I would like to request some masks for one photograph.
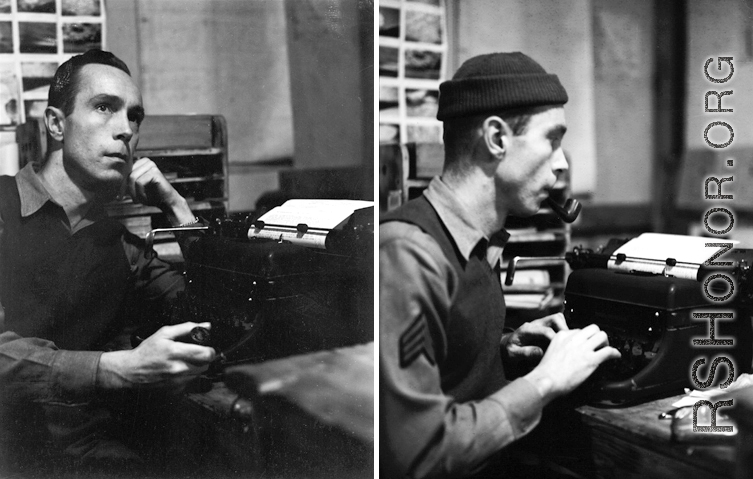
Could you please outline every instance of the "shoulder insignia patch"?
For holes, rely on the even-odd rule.
[[[423,316],[418,316],[411,324],[400,337],[399,343],[400,357],[400,367],[405,368],[409,366],[423,354],[427,359],[433,366],[436,362],[432,343],[426,322]]]

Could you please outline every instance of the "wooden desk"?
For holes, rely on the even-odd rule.
[[[630,407],[620,408],[599,408],[591,406],[580,406],[574,410],[563,407],[554,412],[547,410],[548,418],[541,432],[535,433],[540,438],[547,434],[551,435],[544,447],[546,456],[555,458],[553,462],[563,465],[585,477],[608,478],[653,478],[657,479],[682,478],[733,478],[735,473],[735,445],[698,445],[673,442],[671,438],[671,419],[658,419],[661,413],[673,409],[671,404],[682,396],[674,396]],[[556,458],[558,454],[570,458],[570,464],[564,464]],[[536,447],[536,440],[529,442],[528,447]]]
[[[204,477],[325,478],[367,478],[373,476],[374,344],[368,344],[296,356],[259,363],[229,367],[225,374],[225,382],[214,383],[209,392],[188,394],[183,402],[175,433],[175,443],[181,450],[175,456],[199,468]]]

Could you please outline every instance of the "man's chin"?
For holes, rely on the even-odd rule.
[[[519,217],[526,218],[536,215],[541,209],[540,204],[535,206],[531,206],[520,208],[520,211],[512,214]]]
[[[115,175],[109,175],[105,178],[102,178],[97,189],[100,197],[107,200],[114,199],[119,196],[122,196],[125,190],[125,178],[121,175],[117,174]]]

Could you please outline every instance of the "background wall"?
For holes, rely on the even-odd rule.
[[[344,0],[297,0],[287,10],[284,0],[159,0],[108,0],[108,47],[128,63],[142,89],[147,114],[211,113],[224,115],[227,121],[230,169],[230,211],[251,211],[261,194],[280,188],[278,172],[292,167],[296,169],[373,165],[371,111],[365,111],[362,104],[371,105],[372,78],[363,56],[370,38],[361,31],[362,11],[368,11],[369,3]],[[368,63],[372,64],[373,48],[368,51]],[[370,75],[368,84],[363,82],[364,75]]]
[[[285,0],[292,94],[296,166],[306,168],[337,167],[359,165],[373,169],[373,64],[373,2],[362,0]]]
[[[234,163],[254,162],[291,157],[293,153],[292,112],[284,4],[278,0],[224,0],[219,2],[208,0],[162,0],[158,2],[138,0],[109,0],[108,5],[108,43],[113,52],[124,56],[135,69],[140,82],[147,112],[153,114],[191,113],[223,113],[228,121],[230,161]]]
[[[753,76],[753,0],[699,0],[688,2],[688,27],[687,94],[685,104],[687,112],[687,126],[685,134],[686,153],[679,173],[680,185],[677,201],[690,232],[705,233],[702,216],[709,208],[725,206],[735,214],[735,225],[729,237],[741,241],[749,247],[753,247],[753,137],[750,126],[753,122],[753,94],[750,87]],[[732,145],[721,149],[713,148],[704,141],[704,129],[713,121],[725,121],[735,130]],[[724,184],[723,194],[733,194],[733,200],[706,200],[704,181],[709,176],[720,178],[732,176],[735,180]],[[724,95],[721,107],[734,112],[705,112],[705,93],[709,91],[731,91],[732,95]],[[734,72],[731,79],[722,84],[709,82],[704,73],[704,64],[709,59],[713,59],[707,70],[713,78],[722,79],[730,73],[728,65],[723,62],[721,71],[717,69],[717,57],[733,57]],[[730,138],[726,128],[717,125],[709,131],[709,139],[716,143],[724,143]],[[710,96],[709,109],[719,108],[715,96]],[[727,160],[733,161],[733,166],[728,166]],[[713,185],[709,194],[715,194]]]
[[[593,193],[594,204],[626,204],[645,203],[651,200],[653,180],[652,175],[652,165],[654,158],[654,137],[656,130],[653,117],[654,87],[654,69],[655,29],[654,0],[634,0],[630,2],[615,2],[608,0],[593,0],[591,16],[593,28],[594,84],[594,107],[596,155],[595,169],[596,181]]]
[[[750,80],[753,76],[753,2],[746,0],[699,0],[688,2],[688,57],[687,80],[688,87],[687,100],[688,120],[686,132],[687,149],[708,148],[703,138],[703,132],[710,121],[724,120],[735,129],[734,147],[753,147],[753,135],[746,133],[746,129],[753,121],[753,94],[749,93]],[[724,97],[722,108],[734,108],[733,113],[704,113],[704,93],[710,90],[722,91],[733,90],[733,94]],[[714,60],[709,66],[709,73],[712,77],[721,79],[730,72],[723,62],[723,71],[717,70],[717,59],[720,55],[734,57],[734,76],[725,84],[715,84],[708,81],[702,70],[708,57]],[[714,128],[710,133],[710,139],[720,142],[726,141],[727,134],[724,128]],[[712,96],[709,107],[716,108],[716,101]]]

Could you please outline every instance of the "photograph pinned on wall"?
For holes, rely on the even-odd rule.
[[[61,8],[63,16],[101,16],[101,11],[100,0],[62,0]]]
[[[440,4],[440,0],[410,0],[409,4],[410,3],[417,3],[430,5],[439,6]]]
[[[56,62],[21,62],[22,85],[25,97],[33,96],[35,98],[46,98],[55,72],[58,66]]]
[[[398,49],[393,47],[379,45],[379,75],[386,77],[398,77]]]
[[[400,38],[400,9],[385,7],[379,7],[379,36],[396,38]]]
[[[407,131],[406,133],[407,137],[406,141],[413,143],[440,143],[442,140],[442,130],[441,126],[435,125],[407,125]]]
[[[413,10],[406,10],[406,23],[405,40],[425,43],[442,44],[442,16],[438,14]]]
[[[101,29],[102,25],[98,23],[70,23],[62,25],[63,43],[63,49],[64,53],[82,53],[94,48],[101,49],[102,40]]]
[[[17,0],[17,6],[18,12],[41,13],[56,13],[56,0]]]
[[[57,40],[56,23],[40,22],[19,22],[20,48],[20,53],[29,53],[52,54],[57,53]]]
[[[380,144],[389,143],[400,143],[400,136],[399,125],[395,124],[389,124],[381,123],[379,130],[379,140]]]
[[[11,0],[0,0],[0,14],[5,13],[11,13]]]
[[[12,23],[10,22],[0,22],[0,53],[13,53],[13,46]]]
[[[425,50],[416,50],[410,49],[405,51],[405,77],[407,78],[439,80],[440,76],[442,56],[441,52]]]
[[[399,105],[398,88],[393,86],[380,86],[379,107],[380,121],[397,121],[399,116]]]
[[[415,117],[436,118],[438,110],[438,96],[439,94],[437,90],[417,89],[406,89],[405,93],[406,107],[406,114],[410,117]]]
[[[47,100],[24,100],[24,108],[27,121],[30,118],[38,118],[40,119],[44,117],[44,112],[47,105]]]
[[[9,126],[13,126],[19,124],[18,108],[20,95],[20,89],[15,67],[14,63],[2,63],[0,66],[0,127]]]

